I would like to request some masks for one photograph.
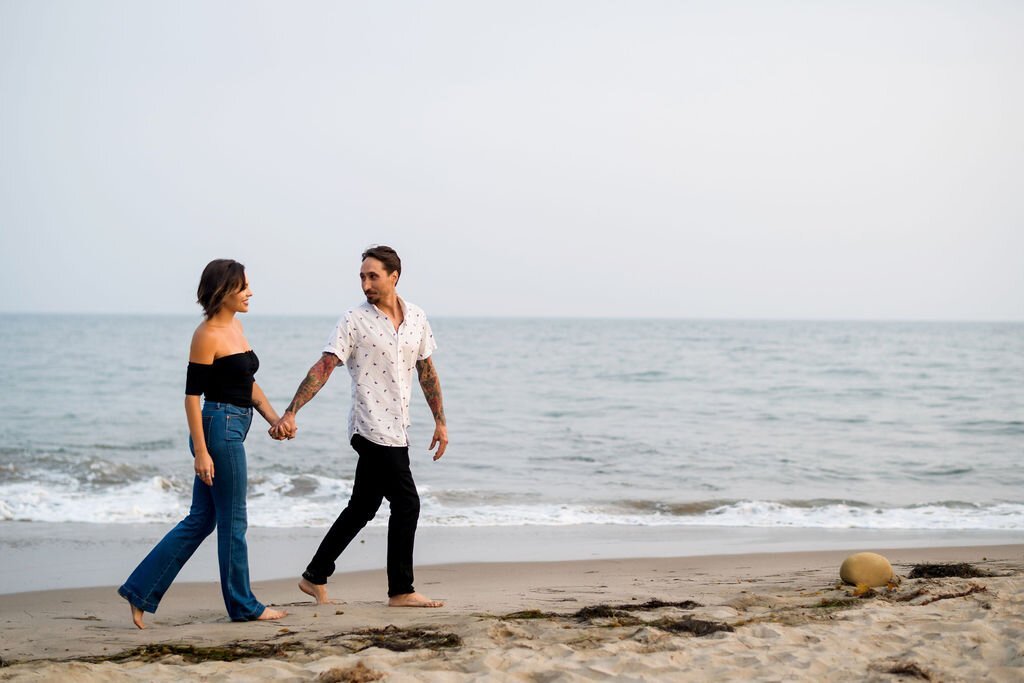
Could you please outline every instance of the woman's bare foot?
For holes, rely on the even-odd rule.
[[[275,620],[287,616],[288,612],[283,610],[275,610],[265,606],[264,610],[256,620]]]
[[[138,608],[133,605],[130,605],[131,609],[133,623],[139,630],[147,628],[143,621],[144,615],[144,611]]]
[[[314,584],[303,577],[298,584],[299,589],[304,593],[314,598],[316,604],[338,604],[337,602],[328,598],[326,584]]]
[[[416,592],[398,595],[390,597],[388,605],[391,607],[412,607],[435,608],[444,606],[444,602],[432,600]]]

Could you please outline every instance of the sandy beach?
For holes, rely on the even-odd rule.
[[[216,581],[175,584],[144,632],[132,627],[127,604],[109,586],[0,595],[0,680],[151,681],[193,680],[366,681],[560,680],[953,681],[1024,681],[1024,545],[884,550],[902,581],[893,589],[881,588],[863,595],[839,583],[838,569],[847,551],[830,551],[619,560],[433,565],[419,568],[416,587],[448,605],[436,610],[386,608],[382,570],[337,574],[329,585],[340,604],[319,607],[307,602],[291,580],[255,582],[255,591],[265,600],[291,611],[281,622],[227,622]],[[906,579],[915,564],[968,562],[985,576]]]

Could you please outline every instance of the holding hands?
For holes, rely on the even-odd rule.
[[[276,421],[268,430],[269,435],[276,440],[289,440],[295,438],[297,431],[297,426],[295,422],[295,414],[287,410],[283,416]]]

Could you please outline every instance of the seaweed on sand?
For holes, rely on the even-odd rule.
[[[979,593],[987,592],[987,588],[982,585],[971,583],[966,588],[950,592],[933,594],[927,588],[922,588],[911,593],[893,598],[891,599],[896,602],[904,602],[917,601],[912,604],[919,606],[927,605],[941,600],[965,597]]]
[[[653,599],[641,604],[632,604],[614,605],[600,604],[584,607],[572,614],[561,614],[531,610],[511,613],[498,617],[502,619],[574,619],[580,622],[587,622],[599,619],[610,620],[605,626],[618,627],[644,624],[673,633],[690,633],[699,637],[722,631],[734,631],[733,627],[726,623],[700,620],[689,617],[678,619],[667,617],[646,623],[631,613],[638,611],[649,611],[669,607],[686,610],[702,605],[693,601],[669,602]]]
[[[642,620],[628,612],[605,605],[595,605],[580,609],[568,618],[574,618],[579,622],[592,622],[596,620],[602,620],[601,626],[612,628],[626,626],[634,626],[642,624]]]
[[[681,619],[664,618],[649,623],[649,625],[673,633],[689,633],[697,637],[702,637],[718,632],[734,632],[734,628],[727,623],[696,619],[691,617],[685,617]]]
[[[224,645],[212,646],[201,646],[173,643],[155,643],[140,646],[109,655],[86,657],[76,657],[75,661],[92,663],[136,661],[153,662],[168,656],[180,656],[187,663],[198,663],[208,661],[223,661],[227,662],[255,658],[273,658],[282,657],[290,651],[303,647],[300,643],[294,641],[274,644],[240,641],[235,641]]]
[[[651,599],[646,602],[641,604],[627,604],[615,606],[614,609],[629,611],[647,611],[669,607],[685,610],[690,610],[703,605],[691,600],[676,602],[668,602],[657,599]]]
[[[398,652],[403,652],[414,649],[424,649],[435,650],[456,648],[461,647],[463,643],[461,637],[455,634],[422,629],[403,629],[390,625],[382,629],[366,629],[338,635],[344,637],[355,637],[366,642],[364,646],[358,647],[356,651],[377,647]]]
[[[880,672],[902,676],[908,676],[928,681],[932,681],[932,675],[927,671],[914,662],[903,662],[901,661],[879,668]]]
[[[550,612],[545,612],[534,609],[515,612],[499,616],[498,619],[509,620],[520,620],[549,619],[560,618],[562,615]]]
[[[631,617],[630,612],[641,611],[649,611],[664,608],[674,608],[688,611],[702,604],[689,600],[678,602],[668,602],[656,599],[651,599],[644,603],[612,605],[602,604],[587,606],[570,615],[542,611],[534,609],[515,612],[499,616],[498,618],[510,620],[551,619],[563,618],[567,616],[583,621],[601,618],[617,618],[621,619]]]
[[[907,577],[911,579],[956,577],[954,578],[979,578],[990,577],[991,575],[968,563],[945,563],[931,564],[927,563],[914,565]]]
[[[210,661],[229,662],[248,659],[284,658],[296,650],[308,651],[307,646],[296,640],[275,643],[268,643],[245,641],[235,641],[221,645],[205,646],[177,643],[152,643],[108,655],[81,657],[74,657],[71,661],[91,663],[119,663],[129,661],[154,662],[169,656],[180,656],[184,662],[192,664]],[[382,629],[368,629],[345,633],[339,633],[318,639],[324,642],[345,638],[355,639],[351,647],[356,652],[375,647],[401,652],[419,648],[435,650],[462,647],[462,639],[456,634],[420,629],[402,629],[391,625]],[[5,667],[16,662],[4,661]]]

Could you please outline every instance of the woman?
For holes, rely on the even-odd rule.
[[[254,596],[250,588],[246,539],[247,518],[246,509],[247,474],[244,441],[251,423],[253,407],[273,426],[279,418],[254,378],[259,363],[235,314],[248,312],[251,289],[242,264],[227,258],[211,261],[203,271],[198,290],[198,303],[204,308],[205,320],[198,326],[192,338],[186,383],[185,409],[190,435],[189,445],[194,457],[195,475],[190,513],[155,546],[118,591],[131,605],[133,623],[142,630],[144,612],[155,612],[161,599],[184,564],[214,528],[218,529],[218,553],[222,595],[230,618],[234,621],[279,619],[288,613],[263,606]],[[200,395],[205,395],[205,403],[200,408]]]

